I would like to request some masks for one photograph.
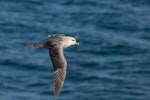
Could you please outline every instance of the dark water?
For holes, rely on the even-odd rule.
[[[0,0],[0,100],[50,100],[54,99],[59,100],[150,100],[150,0]],[[80,44],[80,46],[73,46],[65,50],[65,54],[68,61],[67,75],[63,89],[59,97],[55,98],[53,95],[53,71],[47,50],[39,49],[31,49],[27,47],[28,42],[46,39],[48,34],[53,34],[53,33],[70,35],[76,37]]]

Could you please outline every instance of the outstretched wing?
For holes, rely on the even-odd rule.
[[[53,48],[49,49],[49,51],[52,62],[54,70],[54,85],[55,93],[54,91],[55,96],[58,96],[63,86],[66,75],[66,69],[67,63],[63,53],[63,48]]]
[[[33,48],[43,48],[44,46],[42,42],[40,43],[30,43],[29,42],[28,47]]]
[[[64,34],[49,34],[48,37],[54,37],[65,36]]]

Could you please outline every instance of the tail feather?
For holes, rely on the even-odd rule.
[[[29,42],[28,47],[33,48],[43,48],[44,47],[42,43],[30,43]]]

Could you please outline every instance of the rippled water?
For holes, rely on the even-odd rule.
[[[0,0],[0,76],[0,100],[48,100],[52,99],[63,100],[127,100],[150,100],[150,9],[150,0]],[[47,50],[39,49],[31,49],[27,47],[28,42],[38,41],[46,39],[48,34],[63,34],[61,33],[76,37],[80,44],[80,46],[75,46],[65,49],[65,53],[68,63],[67,76],[61,94],[57,98],[53,96],[53,71]]]

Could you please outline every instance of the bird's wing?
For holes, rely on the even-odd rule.
[[[55,96],[58,96],[63,86],[66,75],[66,69],[67,63],[63,53],[63,48],[51,48],[49,51],[53,66],[54,70],[54,85],[55,93],[54,91]]]
[[[48,37],[55,37],[62,36],[66,36],[63,34],[49,34]]]
[[[33,48],[43,48],[44,46],[42,42],[40,43],[30,43],[29,42],[28,47]]]

